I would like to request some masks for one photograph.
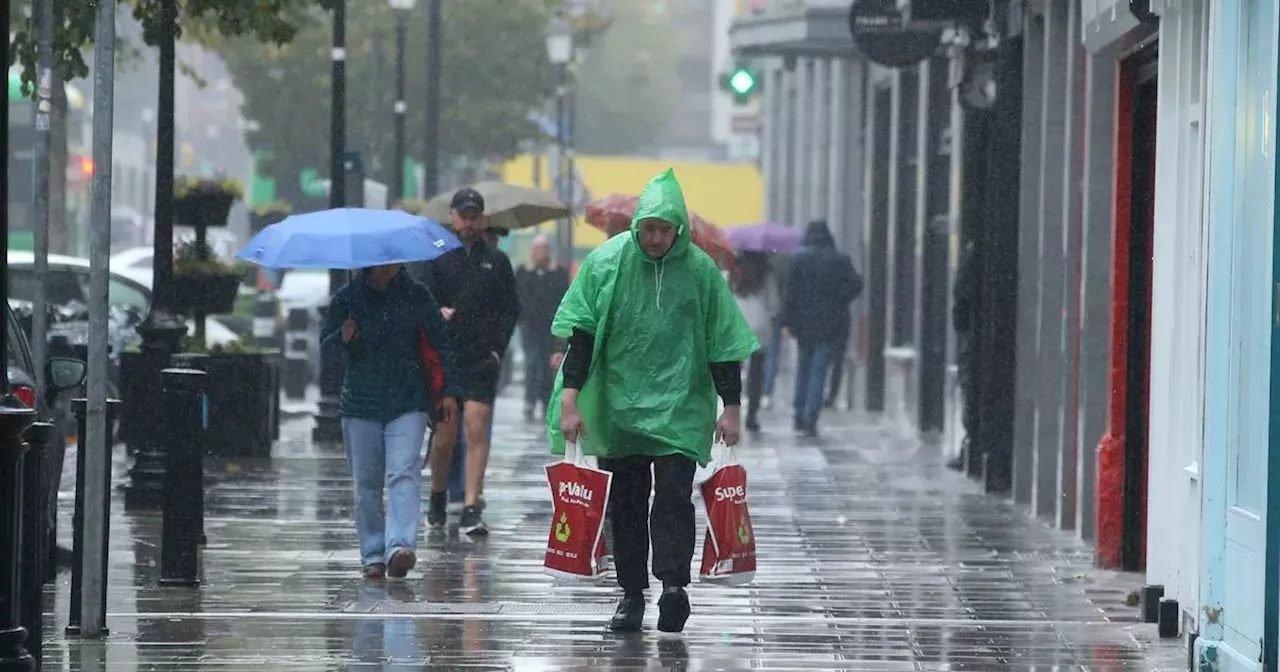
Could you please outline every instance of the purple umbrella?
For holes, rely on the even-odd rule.
[[[802,236],[801,232],[792,227],[771,223],[763,223],[750,226],[727,228],[726,234],[730,242],[736,250],[746,252],[792,252],[800,247]]]

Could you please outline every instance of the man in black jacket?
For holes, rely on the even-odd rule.
[[[454,195],[451,205],[452,226],[466,245],[441,256],[429,264],[426,279],[456,340],[465,402],[461,415],[467,450],[465,499],[459,526],[460,532],[470,535],[483,535],[488,533],[481,516],[481,498],[489,454],[488,423],[498,387],[503,358],[517,322],[520,309],[512,267],[507,256],[487,239],[483,197],[475,189],[463,188]],[[432,487],[427,516],[428,524],[437,528],[444,527],[447,517],[446,479],[459,428],[455,423],[439,423],[433,435],[430,456]]]
[[[569,284],[569,275],[566,267],[553,265],[550,253],[550,242],[545,235],[539,235],[532,242],[529,265],[518,270],[515,277],[521,306],[520,320],[521,338],[525,356],[525,420],[532,422],[536,410],[540,405],[544,414],[552,392],[553,378],[549,361],[552,349],[551,323]]]
[[[861,293],[862,281],[848,257],[838,251],[826,222],[819,220],[810,223],[806,232],[803,249],[794,255],[787,280],[783,305],[782,325],[797,340],[799,351],[794,406],[796,431],[808,436],[816,436],[818,418],[823,405],[828,372],[844,331],[848,329],[848,306]]]

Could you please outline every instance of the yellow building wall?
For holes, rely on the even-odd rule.
[[[635,196],[651,178],[669,167],[673,168],[684,190],[687,206],[706,220],[723,228],[754,224],[763,220],[763,193],[761,176],[755,164],[688,161],[673,162],[654,159],[605,156],[578,156],[574,162],[593,201],[616,192]],[[541,166],[535,171],[535,156],[522,155],[504,164],[499,171],[504,181],[511,184],[548,189],[553,188],[550,161],[545,157],[537,157]],[[606,239],[601,231],[580,220],[575,225],[574,241],[577,248],[594,247]],[[538,228],[548,232],[554,231],[554,223],[547,223]],[[535,184],[535,177],[540,177],[539,184]]]

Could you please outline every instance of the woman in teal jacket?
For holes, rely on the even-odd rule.
[[[346,370],[339,404],[344,440],[355,487],[355,518],[365,578],[402,577],[416,565],[416,544],[420,520],[420,480],[423,441],[433,406],[447,418],[457,413],[458,380],[453,344],[436,302],[426,287],[414,280],[398,264],[367,269],[332,297],[321,336],[322,347],[342,347]],[[424,333],[439,355],[444,386],[438,399],[433,399],[424,377],[419,335]],[[384,484],[387,496],[385,520],[383,513]]]

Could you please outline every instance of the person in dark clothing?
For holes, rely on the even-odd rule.
[[[397,265],[370,268],[333,296],[321,334],[322,348],[343,348],[345,367],[340,406],[344,442],[355,485],[355,520],[365,578],[402,577],[415,566],[421,504],[420,483],[422,446],[431,407],[438,404],[442,422],[454,422],[460,390],[453,341],[431,293]],[[423,331],[440,357],[444,384],[441,400],[432,399],[425,381],[419,341]],[[386,489],[385,518],[383,498]]]
[[[964,453],[971,449],[971,443],[977,432],[977,413],[979,406],[977,398],[977,377],[972,361],[980,286],[980,260],[978,247],[972,240],[965,244],[958,263],[953,291],[952,322],[956,337],[958,374],[963,396],[962,423],[965,434],[963,454],[952,459],[947,465],[954,469],[962,469],[964,464]]]
[[[744,251],[739,255],[738,264],[731,274],[730,283],[739,307],[753,332],[761,343],[767,343],[771,337],[777,320],[780,300],[772,273],[769,257],[766,253]],[[760,431],[759,411],[765,386],[765,371],[767,355],[763,349],[753,354],[749,360],[746,385],[747,391],[747,407],[746,428],[753,433]]]
[[[461,422],[467,446],[466,483],[464,504],[459,524],[460,532],[469,535],[485,535],[488,531],[483,521],[481,500],[490,447],[488,433],[489,419],[498,388],[503,358],[514,331],[520,310],[513,269],[507,256],[487,239],[483,198],[475,189],[463,188],[454,195],[451,205],[451,225],[466,245],[439,257],[428,265],[428,283],[457,342],[464,401]],[[447,477],[454,446],[458,436],[458,422],[439,424],[432,438],[430,457],[432,488],[427,514],[428,524],[435,528],[443,528],[447,521]]]
[[[823,403],[829,367],[847,325],[848,306],[861,293],[862,281],[848,257],[838,251],[826,222],[819,220],[810,223],[806,232],[803,249],[794,256],[786,286],[782,324],[797,341],[799,352],[794,409],[796,431],[809,436],[816,436],[818,419]]]
[[[652,574],[663,582],[657,627],[664,632],[681,632],[690,614],[688,587],[696,537],[693,479],[698,465],[708,464],[713,440],[735,445],[740,437],[741,363],[760,347],[714,261],[692,244],[685,199],[672,170],[668,170],[648,183],[638,200],[630,234],[615,236],[587,256],[553,321],[553,334],[569,340],[547,421],[553,452],[563,455],[567,444],[578,444],[583,454],[598,456],[601,468],[613,472],[608,507],[617,579],[624,593],[609,627],[616,631],[633,631],[642,628],[649,578],[646,566],[652,541]],[[717,394],[725,409],[717,421]]]
[[[766,410],[771,409],[777,374],[783,354],[784,340],[781,321],[781,310],[776,314],[768,341],[762,341],[766,347],[764,367],[762,407]],[[777,294],[780,298],[786,296],[786,279],[790,272],[791,254],[774,254],[770,261],[770,273],[775,280]]]
[[[540,234],[532,243],[530,263],[516,272],[516,282],[520,297],[521,310],[520,317],[521,340],[525,355],[525,403],[524,412],[526,421],[532,421],[537,407],[541,406],[545,415],[552,389],[552,370],[548,363],[552,349],[551,323],[569,284],[568,269],[552,264],[549,238]]]

